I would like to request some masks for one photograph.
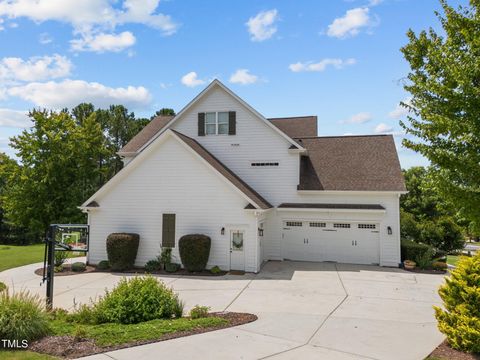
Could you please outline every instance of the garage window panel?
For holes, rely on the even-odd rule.
[[[302,227],[302,222],[298,221],[286,221],[286,226],[295,227]]]
[[[326,223],[324,222],[310,222],[309,225],[311,227],[325,228],[326,227]]]
[[[361,229],[376,229],[376,224],[358,224],[358,228]]]
[[[347,223],[334,223],[333,226],[335,228],[350,228],[351,226],[351,224]]]

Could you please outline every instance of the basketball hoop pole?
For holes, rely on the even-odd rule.
[[[46,277],[44,277],[44,282],[46,279],[46,306],[48,311],[52,310],[53,304],[54,266],[55,260],[55,242],[54,235],[55,231],[54,226],[50,226],[46,239],[47,257],[47,266]]]

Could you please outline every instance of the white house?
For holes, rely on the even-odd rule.
[[[178,239],[184,234],[199,233],[211,236],[212,244],[208,266],[257,272],[265,260],[327,261],[388,266],[398,266],[400,259],[399,196],[406,191],[393,139],[391,135],[323,137],[317,137],[317,117],[306,117],[266,119],[216,79],[174,117],[162,116],[155,118],[119,152],[126,166],[80,207],[88,214],[90,229],[90,249],[87,260],[94,264],[106,258],[106,237],[113,232],[132,232],[140,234],[140,243],[136,264],[141,266],[158,255],[162,246],[173,247],[176,258],[180,259],[177,251]]]

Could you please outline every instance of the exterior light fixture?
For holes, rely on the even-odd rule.
[[[258,234],[259,236],[263,236],[264,232],[263,228],[258,228]]]
[[[388,235],[392,235],[392,229],[390,225],[389,227],[388,225],[387,230]]]
[[[225,229],[223,226],[221,229],[221,235],[224,235],[225,233]]]

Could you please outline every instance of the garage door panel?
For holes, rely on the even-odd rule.
[[[378,224],[365,224],[345,222],[313,221],[301,221],[301,226],[291,227],[285,227],[289,230],[284,231],[283,248],[284,258],[293,260],[308,261],[330,261],[347,263],[366,264],[379,264],[379,239]]]

